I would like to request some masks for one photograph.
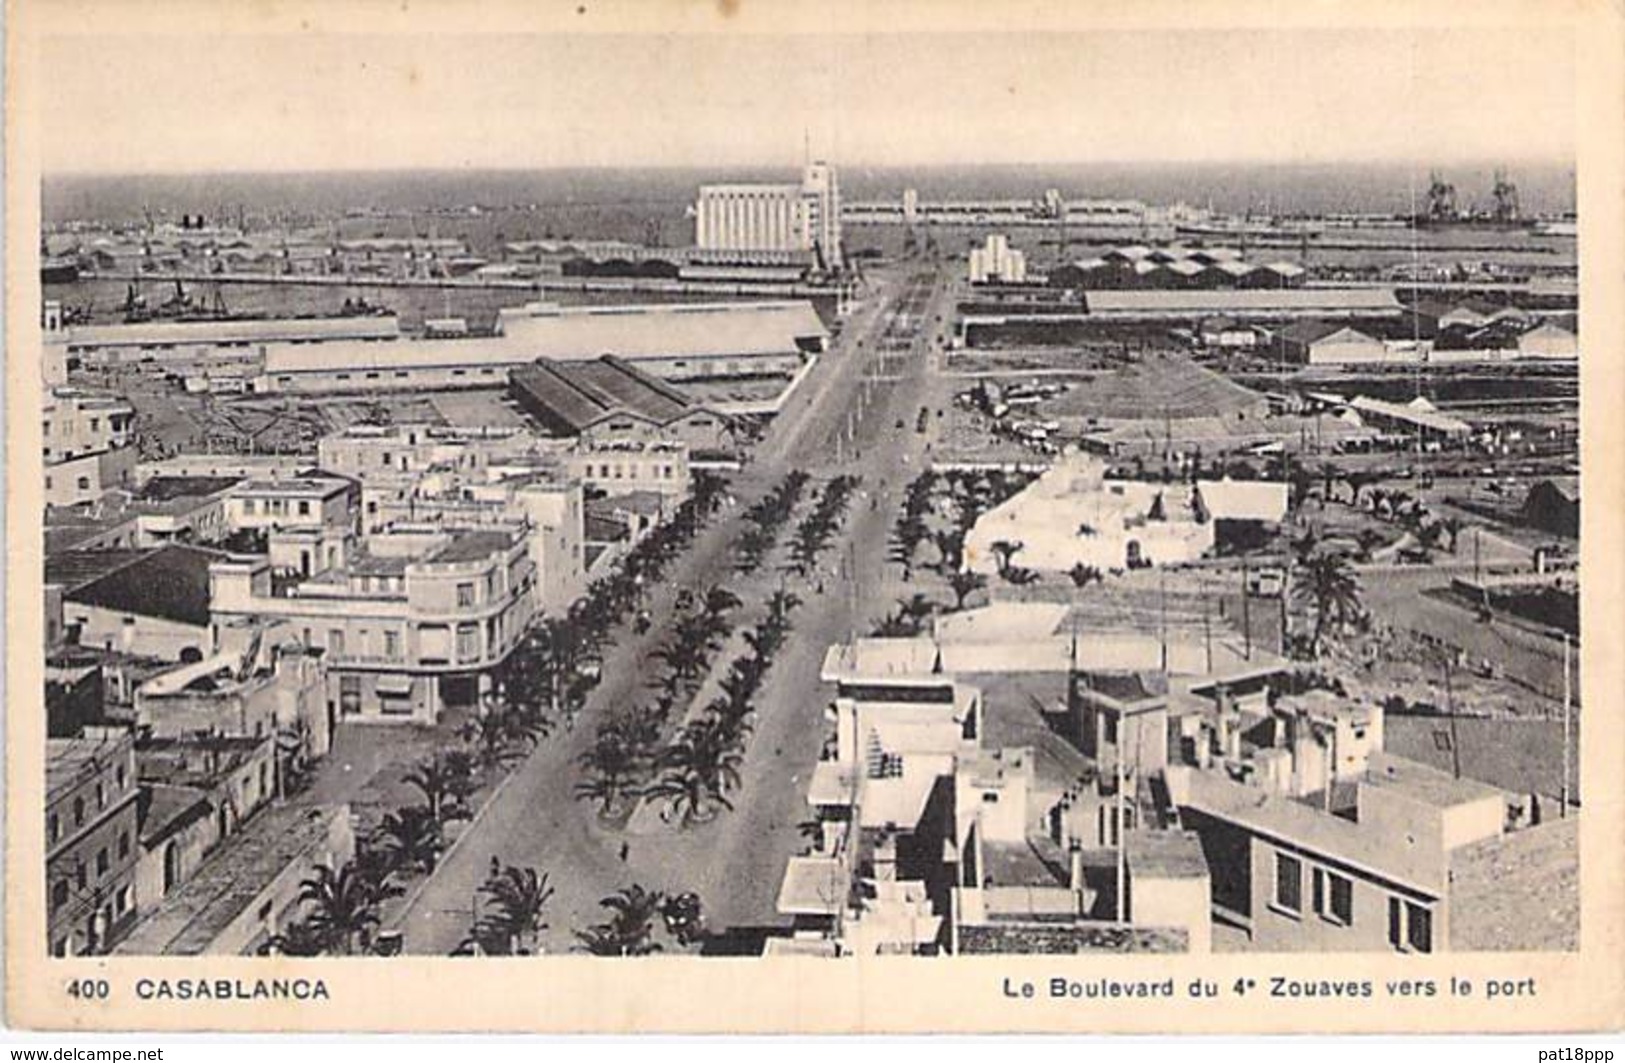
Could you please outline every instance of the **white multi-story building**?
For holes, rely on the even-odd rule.
[[[835,167],[821,161],[807,165],[799,183],[771,184],[729,184],[701,186],[695,208],[697,246],[702,250],[816,252],[825,268],[834,270],[842,264],[839,188]]]
[[[221,560],[210,567],[210,607],[216,629],[252,618],[286,622],[306,646],[322,650],[328,677],[328,697],[340,721],[433,723],[445,708],[472,709],[490,686],[490,671],[504,660],[518,642],[534,613],[536,575],[524,527],[490,525],[477,528],[397,528],[366,538],[344,566],[307,578],[277,576],[268,559]]]
[[[42,416],[45,504],[63,506],[95,501],[110,489],[132,486],[136,461],[133,426],[135,408],[120,397],[65,386],[50,388],[44,397]]]
[[[969,279],[971,283],[1023,283],[1026,278],[1026,264],[1024,252],[1011,248],[1005,235],[995,233],[988,236],[983,247],[971,249],[969,256]]]

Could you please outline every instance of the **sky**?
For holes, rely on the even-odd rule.
[[[1450,31],[1262,31],[812,35],[244,35],[223,38],[55,36],[43,42],[42,152],[46,173],[102,173],[356,169],[787,165],[811,154],[857,165],[1101,162],[1571,161],[1575,138],[1572,38],[1560,31],[1456,30]]]

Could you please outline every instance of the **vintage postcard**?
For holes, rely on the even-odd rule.
[[[1621,351],[1625,349],[1625,11],[1605,2],[1210,4],[255,2],[12,0],[7,19],[6,1014],[13,1026],[70,1030],[1007,1031],[1596,1031],[1625,1025]]]

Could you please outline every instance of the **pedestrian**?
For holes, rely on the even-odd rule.
[[[624,840],[621,844],[619,854],[620,859],[623,863],[628,860],[629,852],[629,843]]]
[[[501,864],[499,859],[494,854],[490,860],[490,865],[489,878],[494,879],[500,877],[501,871]]]

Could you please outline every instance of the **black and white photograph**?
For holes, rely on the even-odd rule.
[[[1582,42],[1573,20],[1376,25],[1111,23],[974,32],[754,13],[730,2],[685,13],[703,32],[600,30],[574,2],[509,33],[463,19],[415,34],[356,15],[339,30],[238,22],[42,19],[31,60],[30,118],[36,229],[12,231],[11,315],[33,330],[9,351],[12,645],[39,669],[9,686],[8,744],[27,742],[35,852],[12,845],[7,881],[40,903],[12,955],[130,965],[156,1002],[222,991],[153,960],[232,961],[233,994],[300,1000],[340,958],[381,974],[432,959],[441,994],[498,958],[558,961],[549,977],[651,969],[631,960],[749,960],[835,978],[883,957],[953,972],[968,958],[1048,958],[1082,1004],[1187,993],[1159,963],[1293,972],[1293,996],[1326,996],[1346,969],[1441,979],[1449,956],[1501,956],[1507,1009],[1537,992],[1519,957],[1580,957],[1593,911],[1618,939],[1618,909],[1583,904],[1582,870],[1618,867],[1619,756],[1582,757],[1595,725],[1618,742],[1618,688],[1581,680],[1617,624],[1582,632],[1582,361],[1614,362],[1582,305]],[[1593,814],[1611,818],[1600,849],[1580,842]],[[1381,1000],[1354,1021],[1383,1029]]]

